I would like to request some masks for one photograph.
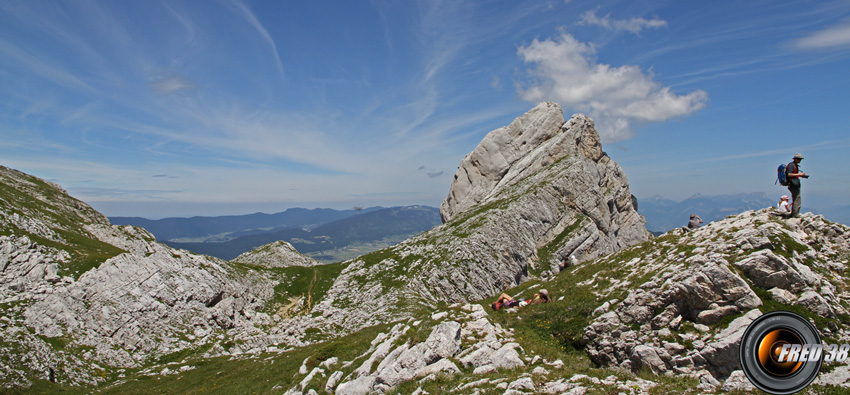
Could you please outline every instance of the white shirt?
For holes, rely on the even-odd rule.
[[[779,202],[777,207],[778,207],[779,210],[785,212],[789,212],[791,211],[790,206],[787,200],[783,200]]]

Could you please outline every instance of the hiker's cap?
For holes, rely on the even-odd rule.
[[[788,200],[790,199],[788,195],[783,195],[782,197],[781,195],[781,200]]]
[[[794,159],[804,159],[802,154],[800,153],[796,153],[793,158]]]
[[[549,296],[548,291],[545,289],[541,289],[539,292],[540,295],[545,297],[548,298]]]
[[[690,217],[692,219],[696,217],[698,215],[694,214],[691,214]]]

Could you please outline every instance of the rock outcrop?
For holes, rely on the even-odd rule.
[[[295,378],[298,383],[283,394],[292,395],[318,394],[322,391],[335,394],[358,395],[385,393],[400,383],[415,381],[420,386],[409,393],[418,394],[436,393],[579,394],[594,391],[617,389],[627,393],[646,394],[658,384],[651,381],[632,377],[620,378],[611,374],[603,379],[593,378],[583,374],[565,375],[564,372],[575,368],[558,359],[550,360],[520,346],[517,336],[512,329],[503,327],[494,321],[484,308],[477,304],[454,304],[441,311],[419,319],[410,319],[397,323],[372,339],[370,348],[350,361],[332,357],[319,362],[310,357],[304,360]],[[429,382],[438,381],[441,375],[464,375],[463,370],[472,372],[433,393],[423,389]],[[419,342],[412,341],[415,332],[420,331],[427,329],[427,338]]]
[[[534,277],[549,277],[557,272],[559,263],[572,254],[580,261],[596,258],[649,239],[642,216],[635,210],[627,179],[621,168],[603,152],[592,120],[578,113],[565,123],[560,107],[553,103],[542,103],[507,126],[490,132],[473,152],[463,159],[449,194],[441,208],[444,224],[398,245],[351,261],[314,312],[347,331],[406,316],[420,306],[485,299]],[[348,306],[365,307],[353,312]]]
[[[454,178],[449,194],[442,204],[440,210],[443,221],[447,221],[457,214],[474,206],[526,176],[533,173],[573,152],[580,145],[592,148],[588,157],[596,162],[602,155],[597,134],[590,133],[580,144],[566,144],[558,140],[553,140],[561,131],[564,121],[560,107],[554,103],[542,103],[508,125],[488,133],[475,149],[462,159]]]
[[[1,200],[0,206],[0,286],[0,305],[4,309],[0,326],[0,343],[15,345],[13,351],[6,347],[0,360],[1,382],[8,386],[27,387],[31,377],[48,379],[48,372],[66,384],[80,385],[102,382],[104,376],[96,372],[106,367],[137,367],[153,358],[222,342],[227,337],[259,333],[258,327],[273,325],[273,319],[261,310],[272,296],[277,282],[250,270],[235,271],[224,261],[171,248],[155,241],[152,235],[140,228],[112,226],[105,217],[84,203],[69,196],[56,185],[11,169],[0,167]],[[269,342],[279,340],[282,335],[270,336]]]
[[[817,321],[822,335],[846,341],[850,338],[846,323],[835,318],[848,316],[850,298],[843,273],[850,262],[850,230],[845,226],[828,222],[821,216],[808,214],[799,219],[782,219],[771,214],[772,208],[749,212],[711,223],[691,233],[676,229],[654,240],[598,260],[580,269],[589,271],[615,264],[619,274],[611,286],[595,291],[602,300],[610,299],[598,308],[591,323],[585,330],[586,349],[592,360],[603,366],[615,366],[635,371],[646,369],[659,374],[670,373],[712,378],[705,380],[715,384],[739,373],[738,347],[746,326],[763,313],[777,309],[804,311]],[[597,281],[609,281],[613,277],[603,269],[596,275]],[[623,289],[631,290],[623,296]]]
[[[481,305],[461,304],[450,306],[446,311],[432,314],[429,320],[433,325],[426,340],[412,345],[408,334],[424,324],[421,320],[409,320],[395,325],[386,333],[381,333],[372,341],[372,345],[366,353],[353,361],[326,361],[309,372],[303,371],[304,378],[298,386],[289,390],[287,394],[303,394],[313,390],[323,389],[328,392],[343,395],[360,395],[382,393],[397,385],[410,380],[434,380],[438,374],[460,374],[462,367],[471,368],[478,374],[493,372],[500,368],[509,369],[526,366],[527,362],[522,358],[526,353],[515,341],[511,332],[491,322],[488,315]],[[346,375],[342,369],[353,364],[357,367]]]
[[[268,244],[242,254],[231,261],[253,265],[269,267],[311,266],[315,266],[321,263],[300,253],[288,242],[282,240]]]
[[[89,358],[115,366],[132,367],[152,356],[159,356],[216,340],[215,336],[235,327],[241,327],[245,330],[261,322],[271,323],[270,317],[256,312],[271,295],[273,285],[259,277],[247,279],[234,276],[222,261],[173,249],[155,242],[153,236],[138,228],[117,228],[101,225],[88,227],[98,239],[111,241],[129,252],[108,259],[97,268],[83,273],[78,280],[53,286],[50,293],[41,296],[31,295],[32,305],[23,312],[23,323],[45,337],[73,337],[77,344],[94,348]]]

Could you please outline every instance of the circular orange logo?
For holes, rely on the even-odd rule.
[[[800,391],[814,381],[823,362],[823,346],[817,330],[808,320],[794,313],[783,311],[776,311],[759,316],[748,326],[741,340],[739,357],[743,371],[754,386],[768,393],[778,395],[790,394]]]

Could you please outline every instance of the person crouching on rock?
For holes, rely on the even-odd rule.
[[[692,231],[698,228],[703,222],[703,221],[699,216],[695,214],[691,214],[690,217],[689,221],[687,226],[683,227],[684,230],[688,231]]]
[[[574,255],[570,255],[567,259],[566,256],[559,265],[559,272],[564,270],[569,267],[575,266],[579,263],[577,259]]]
[[[785,195],[781,196],[780,201],[777,206],[778,209],[780,213],[784,214],[786,213],[790,214],[791,212],[791,206],[789,203],[789,196]]]

